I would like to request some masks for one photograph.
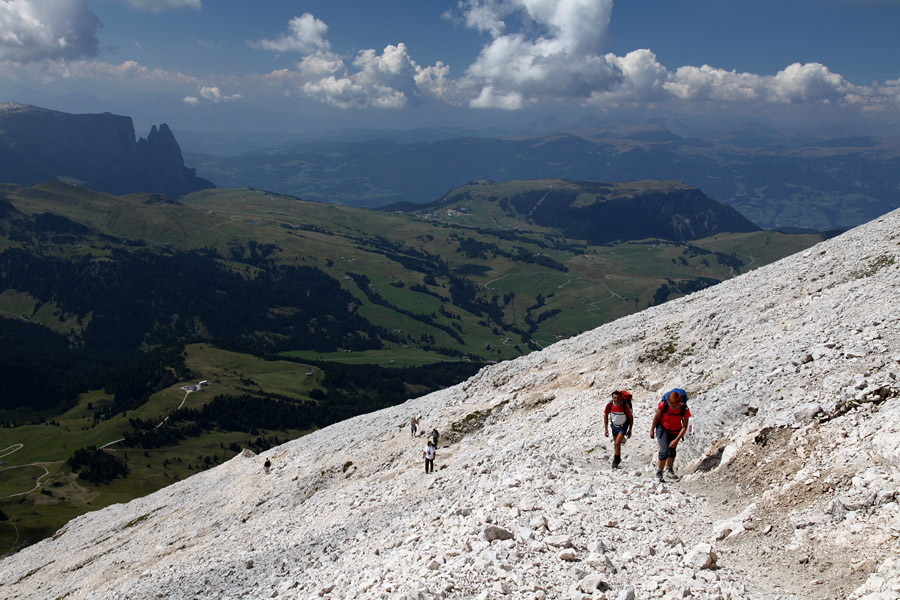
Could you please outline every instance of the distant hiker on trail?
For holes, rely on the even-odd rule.
[[[417,432],[418,423],[418,419],[414,416],[415,417],[412,417],[410,422],[411,434],[412,437],[415,437]]]
[[[272,465],[271,461],[267,458],[264,464],[264,469],[266,474],[269,474]]]
[[[429,439],[423,453],[425,460],[425,472],[429,473],[433,472],[434,468],[434,460],[436,453],[436,449],[434,443]]]
[[[620,390],[618,393],[620,394],[623,402],[628,408],[628,409],[632,414],[632,421],[629,425],[629,435],[633,424],[633,398],[632,394],[624,390]],[[625,445],[626,440],[630,438],[630,435],[621,440],[621,445]]]
[[[622,392],[618,391],[614,391],[611,395],[613,399],[606,406],[604,412],[604,424],[605,436],[609,438],[609,423],[612,422],[612,428],[614,447],[614,456],[612,464],[612,468],[618,468],[621,461],[621,445],[626,437],[630,437],[633,420],[632,412],[630,406],[624,401]]]
[[[676,481],[680,478],[674,473],[673,467],[677,445],[684,436],[688,429],[688,424],[691,414],[687,404],[687,395],[684,390],[676,388],[665,394],[657,409],[651,425],[651,439],[656,438],[659,445],[659,450],[656,476],[659,481],[663,481],[663,470],[665,466],[665,476]]]
[[[438,446],[439,432],[435,427],[431,432],[430,436],[431,436],[433,443],[436,449]]]

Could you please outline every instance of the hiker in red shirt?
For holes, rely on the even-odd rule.
[[[651,425],[651,439],[656,438],[659,444],[658,465],[656,476],[659,481],[663,481],[663,468],[668,479],[677,480],[680,478],[674,473],[673,467],[677,445],[688,430],[688,423],[691,413],[687,406],[687,395],[685,391],[680,389],[673,389],[664,395],[657,409]]]
[[[631,429],[633,422],[632,412],[630,406],[624,401],[622,392],[615,391],[611,393],[612,399],[606,406],[604,413],[604,422],[605,436],[609,438],[609,422],[612,421],[612,427],[614,447],[614,456],[612,464],[612,468],[618,468],[621,461],[621,446],[625,438],[631,436]]]

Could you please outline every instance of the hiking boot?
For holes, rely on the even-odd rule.
[[[661,470],[657,470],[656,473],[656,477],[659,482],[663,482],[663,471]]]
[[[665,473],[666,477],[672,480],[678,481],[681,478],[677,475],[675,473],[672,468],[668,468]]]
[[[621,461],[621,457],[619,455],[615,455],[612,462],[612,467],[614,468],[618,468]]]

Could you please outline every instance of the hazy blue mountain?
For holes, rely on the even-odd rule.
[[[729,204],[763,228],[796,227],[824,230],[856,225],[880,215],[900,205],[900,140],[894,138],[854,137],[812,141],[810,136],[800,138],[750,123],[710,139],[683,137],[660,125],[585,129],[577,135],[564,133],[523,137],[468,137],[407,143],[393,140],[310,142],[231,157],[190,155],[199,172],[226,187],[245,185],[294,195],[308,199],[367,207],[380,207],[397,202],[428,203],[442,197],[449,190],[471,181],[558,178],[580,181],[676,180],[703,190],[709,196]]]
[[[164,194],[175,198],[194,191],[215,187],[210,181],[197,177],[194,169],[186,168],[180,148],[170,128],[165,124],[153,126],[147,138],[136,139],[132,118],[108,113],[75,115],[26,105],[8,103],[0,105],[0,182],[31,185],[50,180],[59,180],[114,194],[142,192]]]

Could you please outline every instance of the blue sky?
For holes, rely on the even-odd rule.
[[[110,111],[134,116],[138,129],[166,120],[176,129],[307,131],[334,128],[518,125],[553,117],[561,122],[629,115],[848,123],[878,131],[895,130],[900,119],[899,0],[497,0],[336,0],[326,1],[242,0],[0,0],[0,101],[26,102],[74,112]]]

